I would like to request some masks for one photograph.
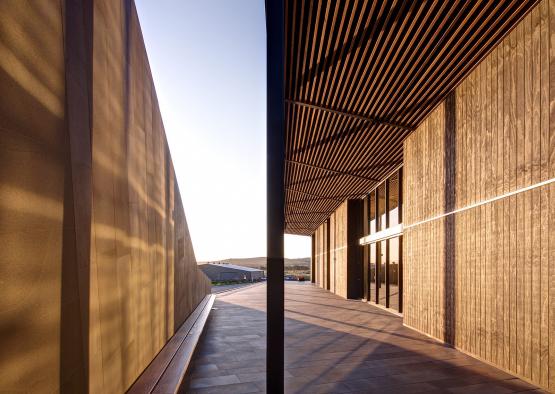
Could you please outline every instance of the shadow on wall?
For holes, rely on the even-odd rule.
[[[93,203],[93,243],[91,261],[91,324],[90,388],[92,392],[115,393],[124,391],[129,387],[206,294],[210,292],[209,280],[198,270],[160,113],[136,10],[133,1],[96,0],[94,16],[93,89],[92,165]]]
[[[83,2],[22,2],[18,0],[0,1],[0,243],[0,391],[55,392],[121,392],[126,390],[210,289],[209,280],[198,270],[167,144],[134,4],[131,0]],[[87,50],[93,40],[94,53]]]
[[[62,264],[66,138],[65,133],[65,89],[62,20],[59,1],[41,2],[28,2],[24,6],[17,0],[0,1],[0,112],[0,349],[0,391],[55,392],[59,387],[60,365],[60,324],[62,284]]]

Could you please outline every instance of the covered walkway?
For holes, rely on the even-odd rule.
[[[417,392],[488,393],[537,392],[534,387],[508,374],[474,359],[403,326],[401,318],[359,301],[345,300],[309,283],[285,282],[285,392],[336,393],[410,393]],[[188,392],[209,393],[248,393],[265,391],[266,312],[265,307],[266,286],[262,284],[231,292],[218,296],[193,361],[193,365],[187,378]]]

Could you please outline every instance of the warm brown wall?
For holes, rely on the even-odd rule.
[[[555,55],[552,38],[555,34],[555,0],[543,0],[456,90],[454,98],[440,106],[405,142],[405,180],[404,287],[405,323],[546,388],[555,390],[555,218],[554,202],[555,182],[413,227],[414,223],[555,178],[555,123],[550,110],[555,104]],[[455,118],[453,127],[448,119]]]
[[[336,255],[337,243],[341,240],[336,240],[337,236],[336,232],[337,222],[335,219],[335,214],[332,214],[329,218],[329,276],[329,286],[328,290],[334,294],[338,289],[335,282],[339,279],[340,281],[340,275],[336,275],[337,263],[336,259]]]
[[[134,3],[126,0],[42,1],[5,0],[0,2],[0,193],[0,331],[0,392],[64,392],[119,393],[125,391],[209,290],[209,280],[198,270],[176,181]]]
[[[453,146],[446,146],[446,106],[443,102],[404,143],[404,175],[403,180],[404,212],[404,290],[403,299],[405,324],[425,332],[437,338],[450,342],[450,335],[453,330],[450,312],[453,308],[451,290],[454,286],[452,276],[454,262],[450,258],[449,250],[453,246],[447,242],[454,239],[454,232],[451,228],[453,221],[444,218],[410,228],[411,224],[454,210],[446,206],[446,196],[453,193],[453,182],[448,182],[447,176],[449,168],[454,166],[449,155],[453,150]]]
[[[175,311],[173,315],[174,323],[174,331],[181,326],[189,315],[196,307],[206,294],[211,293],[211,283],[207,276],[197,267],[196,260],[192,243],[188,228],[185,214],[177,186],[175,181],[176,188],[175,193],[177,197],[176,208],[176,227],[177,231],[175,237],[175,260],[174,268],[175,272],[174,283],[174,297]],[[181,244],[185,250],[180,254]],[[169,313],[169,317],[173,316]]]
[[[0,347],[0,392],[54,392],[59,388],[62,275],[65,163],[68,148],[66,143],[64,42],[60,1],[33,1],[8,0],[0,2]]]
[[[90,386],[92,392],[117,393],[129,387],[209,290],[209,280],[198,270],[174,173],[136,11],[132,1],[95,0],[93,70],[93,250],[91,264],[91,367]]]
[[[329,291],[346,298],[355,298],[360,297],[360,292],[362,268],[361,264],[362,258],[358,241],[362,231],[358,223],[361,217],[361,202],[354,200],[347,200],[329,217],[329,249],[326,243],[326,235],[328,226],[326,222],[319,226],[313,237],[315,241],[315,252],[316,282],[321,288],[326,288],[326,279],[329,274]],[[329,270],[326,262],[329,253]]]
[[[331,236],[334,240],[333,248],[330,245],[330,268],[334,273],[334,282],[330,290],[335,293],[343,297],[347,297],[347,200],[331,215],[330,220],[330,229]]]
[[[312,234],[311,239],[311,281],[312,283],[316,283],[316,276],[315,278],[316,270],[316,266],[315,261],[316,263],[316,259],[315,252],[316,254],[315,247],[315,242],[316,242],[315,238],[315,234]]]
[[[324,276],[326,256],[327,254],[327,247],[325,241],[325,228],[326,224],[325,223],[318,227],[318,228],[314,234],[315,250],[315,283],[320,287],[324,288],[325,286]]]

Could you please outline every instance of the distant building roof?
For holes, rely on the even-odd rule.
[[[207,263],[210,265],[221,267],[223,267],[240,270],[254,272],[264,271],[262,269],[258,269],[249,267],[241,266],[232,264],[224,263]]]

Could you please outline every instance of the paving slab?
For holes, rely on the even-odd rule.
[[[499,393],[534,392],[537,388],[500,370],[403,326],[401,317],[357,300],[346,300],[308,283],[285,282],[285,393]],[[187,393],[240,393],[265,392],[266,288],[264,284],[218,295],[192,363],[192,368],[185,380]]]

